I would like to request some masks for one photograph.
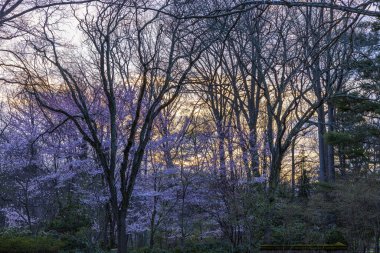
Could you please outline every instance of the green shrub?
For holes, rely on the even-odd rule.
[[[333,244],[303,244],[283,245],[261,245],[260,249],[265,250],[346,250],[347,246],[341,243],[335,243]]]
[[[183,250],[179,247],[178,247],[171,249],[156,249],[158,248],[153,249],[145,248],[147,247],[132,250],[131,252],[134,253],[220,253],[241,252],[239,251],[231,251],[231,247],[227,244],[223,243],[211,242],[204,242],[202,243],[186,243],[186,244]]]
[[[199,243],[187,244],[185,248],[185,253],[224,253],[229,252],[230,247],[227,244],[214,242],[207,242],[203,243]]]
[[[98,245],[93,244],[91,240],[91,229],[90,227],[91,223],[90,218],[85,214],[87,213],[85,209],[79,205],[71,204],[61,209],[59,213],[48,225],[47,230],[51,233],[55,233],[65,244],[64,250],[67,252],[77,252],[79,249],[79,252],[95,252],[95,250],[98,250]]]
[[[159,249],[157,248],[151,249],[147,247],[143,247],[143,248],[136,249],[131,251],[133,253],[172,253],[173,251],[166,249]]]
[[[0,253],[55,253],[63,249],[65,245],[63,241],[51,237],[39,236],[11,236],[13,237],[7,236],[0,236]]]
[[[347,242],[343,234],[339,230],[333,229],[329,231],[326,236],[325,243],[330,244],[336,243],[341,242],[339,243],[347,244]]]
[[[70,205],[61,209],[57,217],[53,220],[51,222],[48,227],[49,230],[57,231],[59,233],[69,233],[73,234],[85,227],[89,227],[91,222],[89,218],[86,214],[86,211],[80,206],[74,205]]]

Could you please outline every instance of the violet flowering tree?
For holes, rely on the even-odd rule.
[[[36,180],[38,172],[42,165],[42,158],[40,155],[40,146],[34,143],[35,138],[38,136],[44,127],[44,121],[36,104],[31,102],[30,96],[20,96],[15,99],[8,99],[7,110],[8,117],[6,126],[3,130],[1,138],[0,156],[1,163],[0,167],[1,189],[2,210],[5,215],[7,223],[11,226],[21,227],[26,226],[32,231],[38,222],[38,218],[36,214],[38,199],[40,192],[40,183]]]
[[[46,222],[55,218],[61,209],[76,201],[88,204],[88,198],[102,194],[100,189],[93,190],[85,183],[87,178],[95,175],[96,162],[87,152],[82,140],[72,124],[67,124],[57,129],[53,123],[55,115],[43,111],[29,94],[20,94],[16,95],[12,93],[12,98],[8,99],[7,111],[8,119],[0,140],[0,156],[1,160],[0,169],[1,187],[0,204],[7,223],[10,227],[15,226],[25,228],[36,233]],[[83,191],[92,192],[88,196],[84,196]],[[92,180],[94,185],[96,180]]]
[[[212,37],[206,33],[208,25],[196,24],[186,20],[179,20],[162,15],[158,12],[142,10],[136,6],[128,6],[126,2],[116,2],[88,4],[82,14],[73,13],[79,25],[78,31],[83,35],[81,49],[66,45],[63,37],[55,28],[59,20],[51,19],[48,12],[42,22],[38,36],[28,38],[24,44],[28,47],[23,51],[9,52],[15,63],[2,65],[15,75],[7,81],[21,84],[36,100],[42,109],[58,115],[63,118],[57,125],[64,124],[69,121],[73,123],[85,141],[91,146],[102,169],[108,188],[112,217],[116,223],[118,238],[118,252],[127,252],[126,217],[135,183],[144,157],[144,152],[151,137],[154,120],[160,112],[177,98],[183,85],[188,81],[188,76],[203,51],[212,41]],[[65,100],[69,100],[73,107],[65,107]]]
[[[134,234],[138,237],[139,234],[149,232],[149,247],[153,249],[155,242],[155,238],[157,233],[164,230],[171,233],[175,236],[183,238],[178,231],[184,231],[184,226],[173,228],[173,226],[178,220],[172,217],[181,216],[183,221],[185,217],[179,213],[184,211],[187,183],[184,183],[184,174],[192,173],[181,165],[183,160],[185,159],[182,155],[182,147],[186,141],[186,136],[191,125],[194,110],[187,110],[182,107],[185,99],[180,98],[167,107],[163,109],[157,117],[152,131],[151,140],[147,146],[146,152],[143,162],[143,166],[139,173],[134,193],[132,197],[131,210],[128,216],[129,228],[129,232]]]

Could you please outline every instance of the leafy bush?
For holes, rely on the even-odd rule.
[[[57,217],[51,222],[49,226],[49,230],[53,230],[58,232],[61,233],[70,233],[72,234],[79,231],[80,230],[85,227],[89,227],[90,225],[90,220],[88,216],[87,217],[86,212],[82,207],[75,205],[70,205],[66,207],[61,209]]]
[[[75,252],[79,250],[82,252],[94,252],[97,245],[93,245],[91,241],[90,225],[91,223],[90,218],[86,214],[86,210],[82,207],[78,205],[72,204],[61,209],[58,215],[49,223],[48,229],[50,233],[55,233],[65,244],[64,250],[68,252]]]
[[[0,253],[54,253],[59,251],[63,249],[65,245],[63,241],[51,237],[39,236],[0,236]]]
[[[148,247],[144,247],[142,248],[137,249],[130,251],[133,253],[170,253],[174,252],[166,249],[160,249],[154,248],[156,249],[149,249]]]
[[[325,241],[328,244],[339,243],[348,244],[344,236],[340,231],[336,229],[332,229],[327,233]]]
[[[201,243],[187,243],[182,251],[181,247],[177,247],[173,249],[155,249],[143,248],[137,249],[130,251],[133,253],[221,253],[240,252],[239,250],[235,251],[231,251],[231,246],[230,248],[228,244],[212,242],[205,242]]]
[[[230,247],[226,244],[220,243],[210,242],[206,242],[208,243],[196,243],[188,245],[187,244],[183,252],[190,253],[222,253],[229,252]]]

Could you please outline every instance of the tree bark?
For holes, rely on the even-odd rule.
[[[375,252],[373,253],[380,253],[380,231],[377,231],[375,238]]]
[[[327,163],[328,179],[331,183],[335,182],[335,173],[334,154],[334,149],[333,145],[329,144],[327,146]],[[328,105],[328,131],[331,132],[334,130],[334,108],[332,104],[330,103],[326,104]]]
[[[292,198],[296,197],[295,196],[295,172],[296,168],[295,159],[295,143],[296,139],[294,138],[293,142],[292,140],[291,151],[292,161],[291,178],[291,184],[292,194]]]
[[[327,182],[326,158],[326,149],[324,137],[325,131],[325,126],[324,109],[322,105],[317,111],[318,115],[318,124],[317,122],[318,128],[318,141],[319,161],[319,181],[322,182]]]
[[[118,219],[117,223],[118,229],[117,228],[118,236],[118,253],[127,253],[127,239],[126,224],[126,220],[127,212],[123,210],[120,210],[118,213]]]

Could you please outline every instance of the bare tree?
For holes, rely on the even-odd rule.
[[[9,52],[13,57],[15,63],[2,65],[15,74],[14,79],[6,78],[10,82],[22,84],[27,91],[34,95],[40,106],[46,110],[53,112],[74,123],[86,142],[93,148],[103,169],[109,192],[112,215],[117,224],[118,240],[118,252],[127,252],[126,217],[136,179],[140,169],[145,150],[150,138],[154,120],[159,113],[177,98],[194,64],[212,41],[202,26],[189,21],[175,19],[162,15],[158,12],[145,11],[137,7],[128,7],[125,2],[113,2],[108,4],[88,4],[84,16],[75,15],[79,23],[87,52],[80,53],[69,47],[64,47],[59,34],[54,31],[55,22],[50,23],[48,12],[41,30],[41,38],[28,39],[27,44],[32,55],[21,51]],[[70,95],[69,107],[60,101],[62,93]],[[101,106],[105,111],[97,110],[95,105]]]
[[[10,23],[16,19],[26,14],[34,11],[56,6],[65,5],[81,4],[90,2],[95,0],[56,0],[58,1],[50,0],[41,1],[35,2],[37,1],[13,0],[2,0],[2,2],[0,5],[0,27],[6,25],[11,25]]]
[[[348,14],[358,14],[367,16],[380,17],[380,12],[375,8],[378,8],[378,1],[374,0],[357,1],[341,2],[337,3],[336,1],[290,1],[282,0],[278,1],[272,0],[261,0],[257,1],[246,1],[242,2],[236,1],[217,1],[207,3],[207,8],[200,9],[199,6],[194,6],[190,8],[191,12],[187,12],[180,15],[177,13],[173,13],[168,10],[162,9],[158,11],[177,18],[188,19],[194,19],[213,18],[229,16],[234,14],[238,14],[256,9],[257,7],[266,6],[281,6],[289,9],[293,7],[300,8],[311,8],[316,10],[321,9],[327,9],[336,10]]]

